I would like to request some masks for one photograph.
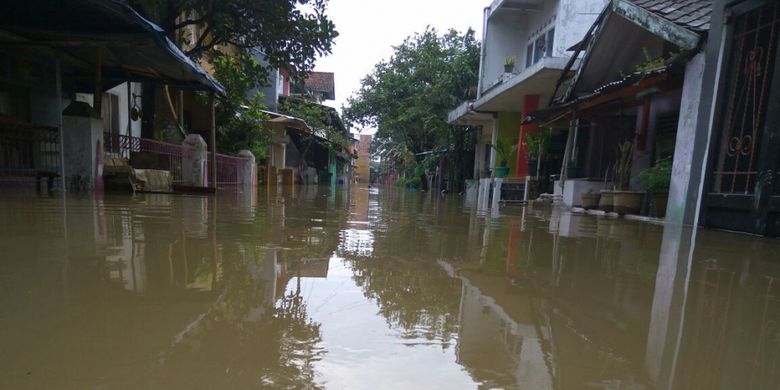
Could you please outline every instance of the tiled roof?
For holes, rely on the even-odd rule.
[[[305,88],[310,91],[325,92],[331,96],[335,96],[335,86],[334,73],[330,72],[311,72],[307,77],[305,81]]]
[[[695,32],[705,32],[709,30],[712,7],[712,0],[628,0],[633,4],[662,17],[680,26]]]

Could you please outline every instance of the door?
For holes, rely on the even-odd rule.
[[[723,64],[723,93],[719,104],[722,117],[716,119],[713,143],[710,150],[711,160],[703,213],[704,223],[709,226],[766,235],[778,234],[778,215],[780,209],[780,184],[777,172],[780,150],[780,76],[777,46],[780,35],[780,3],[770,0],[748,0],[732,7],[727,29],[729,33]]]

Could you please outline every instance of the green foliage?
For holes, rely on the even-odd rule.
[[[226,56],[218,56],[212,61],[215,71],[215,78],[224,85],[229,97],[225,100],[218,100],[215,108],[217,128],[217,142],[218,150],[226,153],[235,154],[244,149],[250,150],[258,159],[265,159],[273,132],[264,123],[269,117],[262,111],[266,108],[261,101],[262,94],[249,95],[249,91],[254,87],[257,80],[255,71],[259,65],[252,60],[246,61]]]
[[[630,141],[625,141],[617,146],[617,157],[614,166],[614,185],[616,190],[628,190],[630,181],[630,173],[633,162],[633,143]]]
[[[507,66],[514,66],[516,63],[516,58],[513,56],[508,56],[505,58],[505,62],[504,65]]]
[[[668,158],[660,161],[656,162],[655,166],[641,170],[635,180],[640,183],[651,193],[664,193],[669,191],[672,169],[672,163]]]
[[[541,129],[535,132],[527,133],[524,138],[527,150],[527,159],[541,161],[544,155],[549,148],[551,137],[550,132]]]
[[[130,0],[130,4],[145,16],[159,24],[171,39],[175,42],[192,58],[199,58],[221,45],[230,45],[242,50],[253,48],[259,50],[266,55],[272,68],[286,67],[297,74],[302,75],[313,69],[316,58],[330,53],[334,39],[339,35],[326,14],[328,0]],[[193,30],[197,35],[191,37]]]
[[[416,189],[420,189],[422,184],[422,180],[420,176],[413,176],[408,178],[400,178],[395,181],[395,186],[403,188],[412,187]]]
[[[491,144],[491,146],[496,152],[501,162],[501,166],[506,166],[506,163],[517,150],[517,145],[509,144],[504,140],[499,138],[496,144]]]
[[[349,144],[348,136],[346,130],[337,125],[340,120],[336,111],[332,108],[304,100],[288,98],[281,103],[278,108],[281,113],[303,119],[313,130],[331,142],[323,142],[322,145],[333,150],[342,149],[346,149]]]
[[[373,72],[363,79],[361,87],[354,97],[350,98],[344,110],[344,117],[352,124],[364,127],[374,127],[378,130],[374,136],[376,148],[384,164],[391,164],[410,174],[418,164],[414,155],[435,150],[446,151],[460,171],[467,171],[466,163],[462,156],[471,155],[464,151],[473,148],[473,140],[468,138],[464,127],[450,126],[447,122],[447,113],[460,103],[464,92],[477,83],[480,50],[472,29],[463,34],[453,30],[441,35],[434,29],[429,27],[423,32],[409,37],[396,47],[391,58],[375,65]]]

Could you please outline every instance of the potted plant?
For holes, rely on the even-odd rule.
[[[641,206],[644,193],[630,190],[630,173],[633,162],[633,143],[630,141],[626,141],[618,145],[617,154],[617,159],[614,166],[614,178],[613,182],[615,187],[613,194],[613,207],[614,211],[620,214],[636,214],[641,210]]]
[[[586,193],[582,193],[581,198],[581,204],[584,209],[594,209],[598,207],[601,196],[601,194],[592,192],[592,190],[588,190]]]
[[[514,56],[507,56],[505,59],[504,67],[505,73],[511,73],[514,71],[515,63],[516,65],[516,60]]]
[[[499,166],[495,170],[495,176],[498,178],[502,178],[507,176],[509,172],[509,168],[507,166],[508,161],[517,148],[517,145],[512,145],[508,143],[502,139],[498,139],[496,144],[491,144],[491,147],[495,150],[498,157],[500,161]]]
[[[638,175],[637,181],[643,185],[650,195],[650,209],[652,216],[661,217],[665,216],[672,169],[672,162],[668,159],[664,159],[656,162],[654,166],[641,170]]]
[[[530,176],[535,177],[539,176],[539,161],[541,161],[549,145],[550,139],[549,134],[540,130],[535,132],[525,134],[525,144],[526,144],[528,168]]]

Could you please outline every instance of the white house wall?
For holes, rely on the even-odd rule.
[[[120,134],[127,135],[127,126],[129,118],[128,95],[128,83],[123,83],[105,92],[110,93],[118,96],[119,120],[119,124]],[[141,137],[141,119],[135,121],[131,121],[131,136],[136,137]],[[139,83],[130,83],[131,87],[131,92],[137,95],[142,95],[142,85]],[[136,99],[139,110],[141,106],[141,99],[140,97]]]
[[[542,34],[554,27],[553,57],[568,58],[573,54],[566,50],[582,40],[585,34],[608,3],[608,0],[546,0],[539,3],[540,10],[532,12],[520,12],[497,8],[489,14],[484,38],[485,52],[483,61],[482,92],[495,85],[504,73],[505,58],[512,56],[516,58],[515,73],[526,69],[527,46]]]
[[[482,83],[483,91],[496,83],[504,73],[504,67],[505,59],[510,56],[516,58],[516,69],[522,69],[518,67],[525,62],[525,47],[527,42],[523,37],[527,34],[524,28],[526,17],[517,14],[511,16],[498,14],[489,18],[487,28],[487,32],[485,38],[486,45],[484,62],[483,67],[484,71]]]
[[[598,16],[608,4],[610,0],[560,0],[556,21],[555,40],[553,50],[553,56],[569,58],[573,53],[566,50],[581,41]]]

